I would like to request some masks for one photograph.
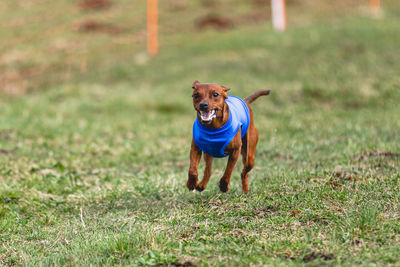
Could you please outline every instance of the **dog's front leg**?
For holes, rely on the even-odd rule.
[[[222,192],[227,192],[229,189],[229,184],[231,176],[233,169],[237,162],[240,154],[240,147],[234,150],[233,150],[229,157],[226,169],[225,170],[223,177],[221,178],[219,183],[219,187]]]
[[[198,167],[201,157],[202,153],[201,149],[197,146],[193,139],[192,142],[190,154],[190,165],[189,169],[188,176],[187,186],[190,191],[194,190],[196,188],[198,179],[198,173],[197,171]]]
[[[204,190],[206,187],[211,175],[211,170],[212,166],[213,158],[212,156],[206,153],[204,153],[205,167],[204,176],[202,181],[197,185],[196,190],[200,191],[200,192]]]

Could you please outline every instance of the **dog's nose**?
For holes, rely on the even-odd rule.
[[[200,109],[205,110],[209,109],[208,108],[208,103],[206,102],[201,102],[199,106],[200,106]]]

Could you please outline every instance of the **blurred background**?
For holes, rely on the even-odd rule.
[[[335,39],[343,52],[352,55],[366,50],[367,43],[357,44],[352,41],[354,36],[351,30],[342,30],[345,24],[371,24],[371,32],[377,27],[384,31],[383,19],[370,20],[369,0],[341,0],[335,1],[287,0],[287,22],[290,37],[275,36],[271,24],[271,4],[269,0],[235,0],[231,1],[201,0],[192,1],[184,0],[167,0],[159,1],[159,24],[160,56],[155,59],[150,59],[146,51],[146,1],[110,0],[63,0],[57,1],[37,0],[17,1],[5,0],[0,3],[1,38],[0,43],[0,89],[8,94],[19,95],[40,90],[64,83],[86,82],[91,83],[110,83],[127,82],[136,87],[148,83],[151,87],[160,84],[155,77],[176,80],[176,83],[189,85],[190,81],[198,78],[219,82],[232,83],[231,74],[237,72],[246,72],[239,78],[247,83],[254,79],[263,80],[262,76],[284,75],[286,66],[274,61],[270,56],[284,49],[290,50],[289,54],[299,55],[296,50],[308,49],[309,56],[315,56],[321,46],[333,46],[329,40],[335,32],[340,31],[340,41]],[[394,0],[386,0],[382,2],[383,11],[377,16],[393,18],[398,16],[400,3]],[[267,86],[271,82],[266,79],[268,83],[252,84],[251,86]],[[358,30],[355,34],[369,35]],[[207,68],[199,61],[207,61]],[[368,42],[368,37],[364,36],[363,42]],[[369,26],[365,26],[364,31],[368,31]],[[191,73],[186,72],[188,68],[192,69]],[[245,65],[257,72],[252,72]],[[290,59],[279,59],[286,62]],[[300,66],[303,62],[295,62]]]

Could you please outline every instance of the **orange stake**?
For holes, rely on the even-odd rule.
[[[158,4],[157,1],[159,0],[147,0],[147,43],[148,53],[152,56],[153,56],[157,55],[158,51],[158,12],[157,8]]]
[[[370,0],[370,10],[373,12],[379,12],[380,8],[380,0]]]

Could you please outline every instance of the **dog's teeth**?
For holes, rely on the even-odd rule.
[[[211,121],[215,116],[215,110],[211,110],[213,111],[200,111],[200,114],[202,121]]]

